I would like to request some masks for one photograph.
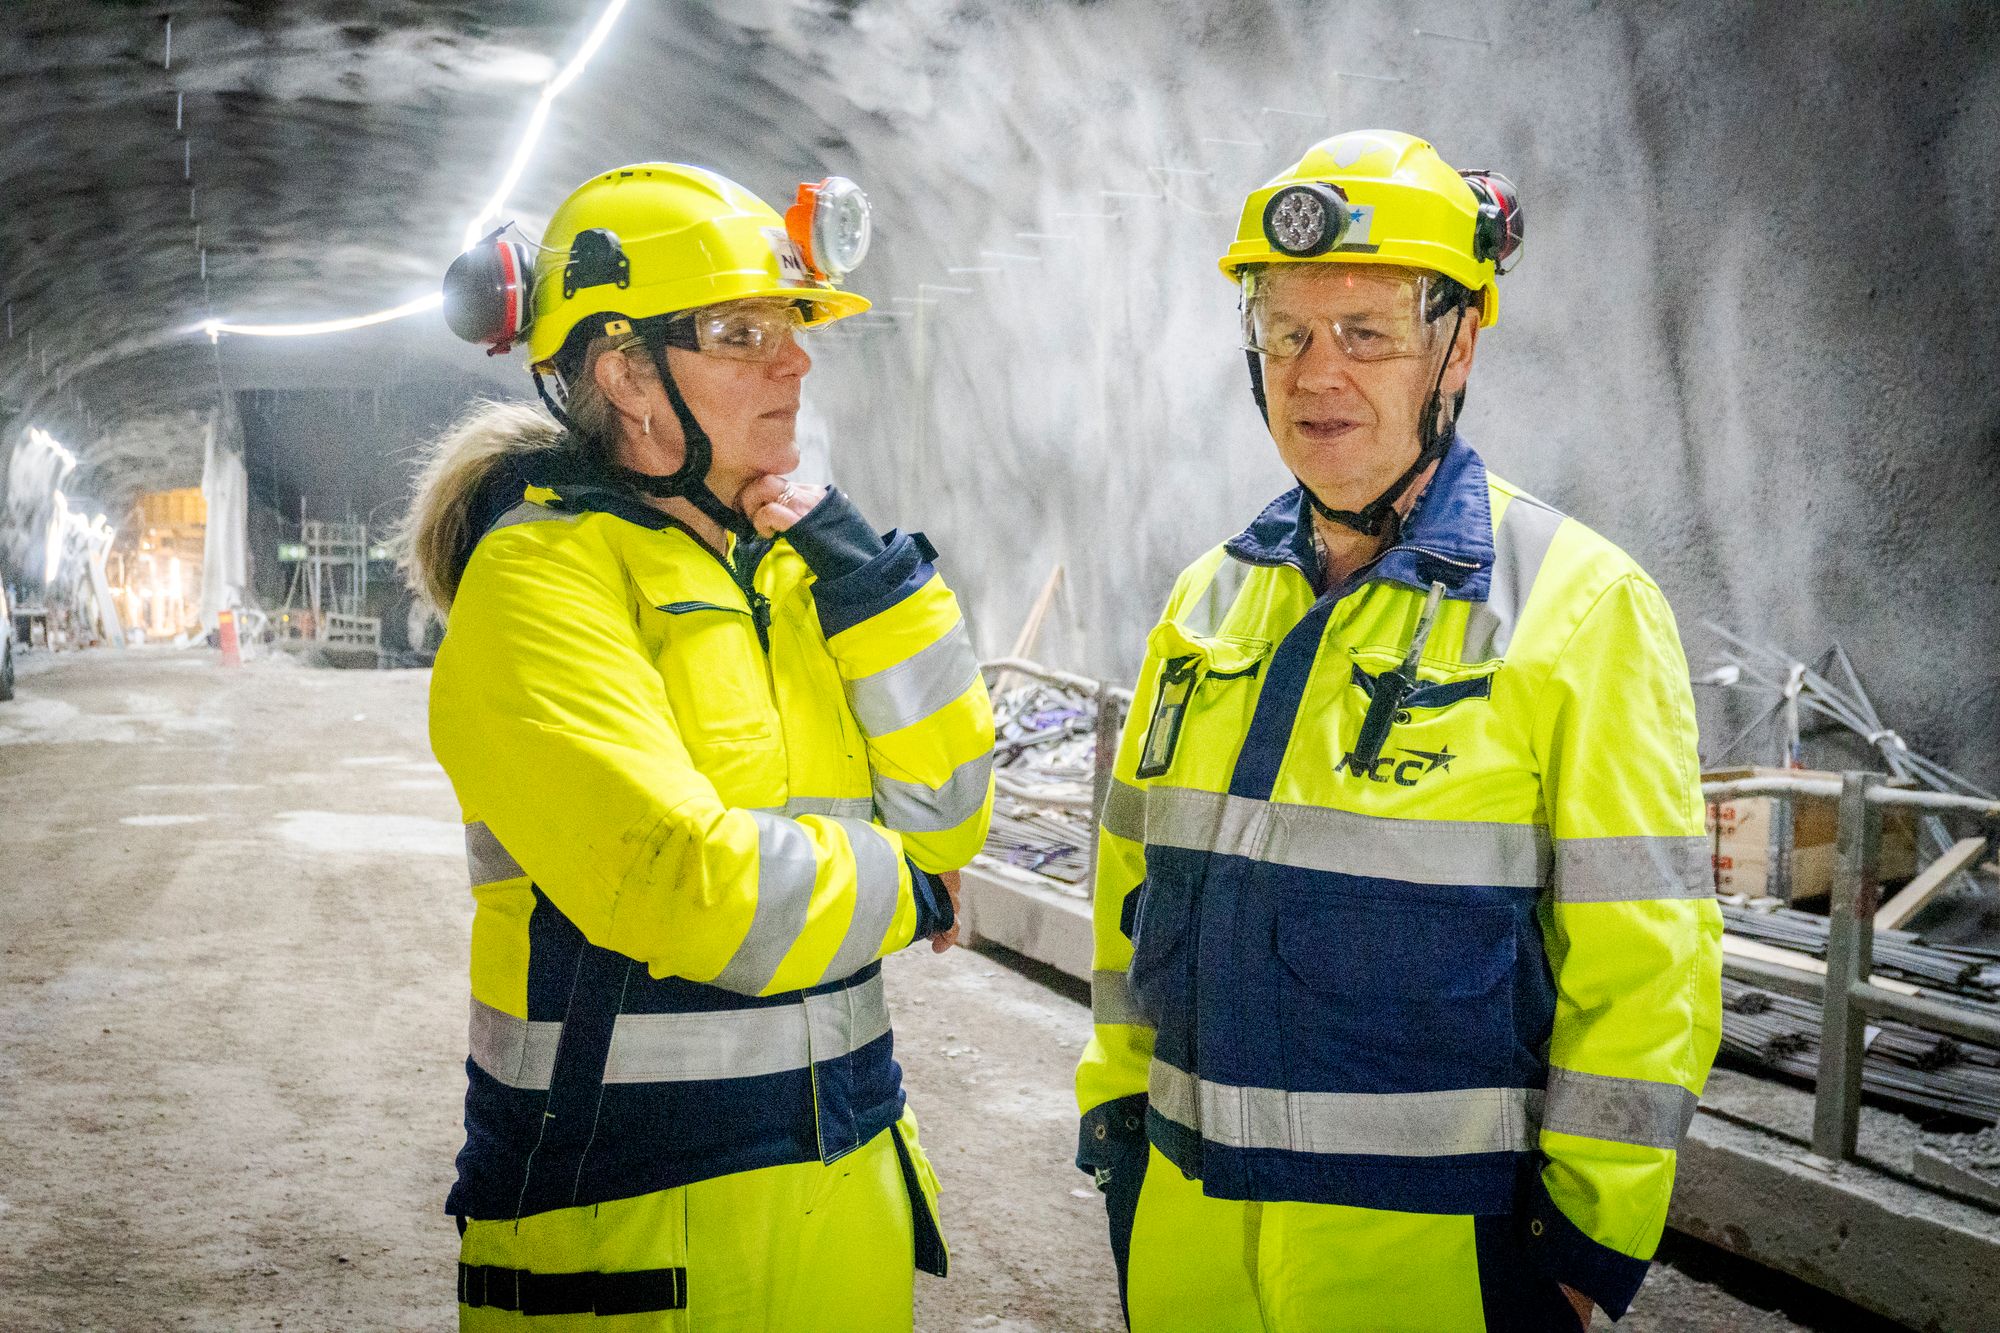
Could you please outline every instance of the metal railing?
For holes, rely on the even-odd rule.
[[[1879,859],[1884,807],[1894,806],[1961,815],[2000,827],[2000,802],[1943,793],[1891,788],[1880,773],[1846,772],[1839,780],[1769,777],[1705,784],[1702,791],[1709,802],[1755,796],[1836,801],[1838,806],[1836,873],[1832,884],[1825,981],[1819,985],[1812,974],[1755,959],[1730,957],[1725,965],[1734,976],[1765,988],[1821,1000],[1822,1014],[1813,1133],[1813,1152],[1832,1161],[1852,1160],[1856,1149],[1867,1022],[1870,1018],[1888,1018],[1977,1043],[2000,1047],[2000,1014],[1983,1013],[1971,1006],[1902,993],[1871,982],[1875,923],[1879,900]]]

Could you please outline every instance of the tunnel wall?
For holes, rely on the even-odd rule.
[[[1067,583],[1037,651],[1048,660],[1123,680],[1177,568],[1238,528],[1287,481],[1250,402],[1234,332],[1234,290],[1214,269],[1243,196],[1327,133],[1376,125],[1422,132],[1455,164],[1508,171],[1527,196],[1530,240],[1474,371],[1466,432],[1498,471],[1621,542],[1662,582],[1698,663],[1712,618],[1810,658],[1838,639],[1908,742],[2000,787],[1999,597],[2000,425],[1988,379],[2000,347],[1994,201],[2000,165],[2000,39],[1990,4],[1669,3],[1500,0],[690,0],[630,9],[584,78],[565,94],[507,212],[535,229],[576,181],[616,163],[665,158],[712,164],[783,206],[797,182],[837,170],[864,183],[878,210],[877,249],[855,280],[878,310],[816,341],[810,419],[835,472],[880,522],[929,530],[989,655],[1006,649],[1054,563]],[[83,63],[70,100],[28,99],[3,174],[36,208],[7,291],[21,334],[0,365],[0,429],[48,425],[82,457],[71,491],[116,514],[131,492],[199,476],[201,424],[244,389],[347,394],[337,402],[296,398],[247,444],[253,486],[278,453],[300,492],[328,479],[327,513],[376,510],[409,460],[377,419],[385,387],[415,430],[488,390],[529,396],[519,357],[490,360],[423,319],[320,340],[191,338],[194,260],[179,203],[185,160],[160,138],[184,75],[219,309],[254,319],[374,307],[435,280],[456,247],[456,226],[504,168],[530,99],[477,73],[487,41],[559,53],[591,6],[373,7],[403,25],[382,41],[349,30],[328,53],[330,1],[258,11],[284,43],[243,40],[240,6],[182,12],[183,74],[119,53]],[[115,211],[124,225],[83,264],[50,238],[97,233],[102,156],[172,205]],[[85,107],[103,114],[85,170],[43,145]],[[18,572],[40,532],[10,496],[3,534]],[[78,292],[149,315],[115,337]],[[1703,730],[1713,744],[1741,722],[1704,691]],[[75,22],[132,37],[146,24],[85,8]]]
[[[987,654],[1005,651],[1054,562],[1065,567],[1065,593],[1037,651],[1048,660],[1124,680],[1176,571],[1288,484],[1252,406],[1234,336],[1234,290],[1215,270],[1244,194],[1336,129],[1384,126],[1426,134],[1455,165],[1506,170],[1525,192],[1530,240],[1478,359],[1464,431],[1499,472],[1603,532],[1636,555],[1668,592],[1697,665],[1710,654],[1709,618],[1811,658],[1838,640],[1908,743],[1991,783],[2000,779],[1999,599],[2000,416],[1988,378],[2000,345],[1994,202],[2000,169],[2000,40],[1983,5],[1161,4],[1113,0],[981,12],[852,5],[841,18],[718,6],[708,32],[619,60],[739,62],[756,71],[738,140],[723,132],[707,160],[781,199],[800,176],[840,170],[866,183],[878,211],[877,251],[854,281],[895,319],[820,339],[809,395],[832,424],[834,470],[883,525],[923,526],[937,539]],[[1742,719],[1703,690],[1704,732],[1711,746]]]

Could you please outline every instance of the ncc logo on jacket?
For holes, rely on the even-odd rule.
[[[1378,783],[1392,783],[1406,787],[1414,787],[1424,777],[1434,772],[1447,771],[1455,757],[1447,745],[1437,753],[1404,748],[1399,755],[1383,755],[1372,763],[1358,762],[1351,750],[1339,760],[1338,769],[1343,775],[1362,778]]]

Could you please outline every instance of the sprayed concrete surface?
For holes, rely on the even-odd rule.
[[[268,658],[227,673],[209,652],[29,656],[17,701],[0,709],[0,1109],[0,1324],[9,1329],[449,1329],[456,1236],[440,1209],[460,1139],[466,936],[470,918],[455,803],[424,742],[425,673],[319,672]],[[944,1187],[954,1276],[918,1283],[918,1327],[927,1330],[1114,1330],[1120,1327],[1100,1205],[1074,1168],[1069,1075],[1089,1025],[1085,1007],[993,959],[911,950],[888,963],[900,1058]],[[1831,1326],[1761,1310],[1704,1281],[1662,1265],[1621,1327],[1645,1333],[1776,1332]]]
[[[565,93],[505,212],[533,235],[576,182],[620,163],[664,159],[715,166],[784,207],[799,180],[851,175],[875,201],[876,244],[852,282],[876,310],[816,337],[803,424],[877,523],[929,530],[989,655],[1005,650],[1056,561],[1068,580],[1038,650],[1060,665],[1128,681],[1174,571],[1245,524],[1287,482],[1251,402],[1236,336],[1235,289],[1215,271],[1245,195],[1335,129],[1392,126],[1427,135],[1455,165],[1504,169],[1524,192],[1528,242],[1472,381],[1467,432],[1500,472],[1624,544],[1662,583],[1699,658],[1710,617],[1812,657],[1838,638],[1905,740],[1990,786],[1998,780],[2000,534],[2000,426],[1988,380],[2000,343],[1995,197],[2000,181],[2000,23],[1985,0],[1896,5],[1568,0],[1268,0],[937,5],[926,0],[687,0],[629,7],[588,71]],[[170,6],[14,0],[0,58],[0,198],[7,341],[0,341],[0,454],[36,422],[80,455],[68,494],[117,518],[134,490],[196,483],[208,426],[247,456],[260,554],[276,517],[388,514],[414,446],[478,388],[533,399],[521,356],[489,359],[427,316],[324,339],[199,338],[198,316],[288,320],[373,311],[434,287],[527,118],[536,79],[506,72],[567,56],[602,3],[177,0]],[[18,479],[0,534],[20,573],[41,549],[49,488]],[[1704,691],[1705,723],[1732,735],[1730,696]],[[1860,757],[1828,744],[1815,767]]]

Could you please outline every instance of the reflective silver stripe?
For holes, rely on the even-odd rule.
[[[1114,778],[1108,789],[1100,820],[1105,831],[1131,841],[1144,841],[1147,795],[1144,790]]]
[[[743,994],[756,995],[764,990],[803,929],[819,865],[815,849],[804,828],[792,820],[764,811],[748,811],[759,827],[759,863],[756,904],[750,929],[733,957],[711,984]]]
[[[1698,1103],[1695,1094],[1677,1084],[1589,1074],[1552,1066],[1549,1073],[1544,1130],[1667,1150],[1675,1149],[1689,1128]]]
[[[1149,844],[1219,852],[1299,868],[1435,884],[1538,888],[1547,884],[1552,862],[1547,831],[1538,826],[1483,822],[1389,819],[1312,806],[1267,802],[1194,789],[1153,786],[1146,793],[1144,839]]]
[[[856,863],[855,904],[848,931],[820,981],[829,982],[849,976],[879,956],[900,901],[901,877],[895,849],[879,830],[866,821],[842,817],[835,819],[847,835]]]
[[[695,1081],[755,1077],[799,1069],[861,1049],[890,1031],[890,1018],[880,975],[861,985],[832,993],[802,997],[802,1002],[743,1010],[672,1014],[625,1014],[617,1017],[606,1060],[604,1082],[615,1084]],[[473,1000],[470,1032],[472,1058],[486,1073],[510,1087],[537,1091],[548,1087],[563,1026],[561,1022],[527,1022]]]
[[[1714,894],[1713,850],[1706,836],[1621,836],[1616,837],[1558,840],[1555,845],[1555,897],[1558,902],[1608,902],[1708,898]]]
[[[556,510],[530,501],[525,501],[508,510],[485,531],[490,532],[521,524],[542,521],[554,521],[575,522],[581,515]]]
[[[791,819],[806,815],[816,815],[869,820],[874,812],[874,803],[871,797],[802,797],[796,796],[788,799],[780,810],[773,811]]]
[[[1420,1157],[1524,1151],[1534,1147],[1542,1093],[1535,1089],[1485,1088],[1415,1093],[1331,1093],[1234,1086],[1206,1082],[1157,1059],[1150,1065],[1149,1100],[1153,1110],[1212,1142],[1237,1149],[1273,1149],[1312,1153]]]
[[[884,736],[922,720],[960,697],[978,678],[978,669],[966,626],[962,620],[937,641],[894,666],[846,683],[850,704],[865,733],[873,737]]]
[[[1470,663],[1503,657],[1552,541],[1565,516],[1527,496],[1515,495],[1504,509],[1494,534],[1495,557],[1487,600],[1471,607],[1460,660]]]
[[[472,999],[469,1029],[469,1053],[476,1064],[495,1080],[514,1088],[547,1088],[551,1076],[562,1024],[554,1022],[531,1023]]]
[[[1105,1024],[1151,1026],[1138,1009],[1131,993],[1127,974],[1119,971],[1095,970],[1091,975],[1091,1006],[1094,1023]]]
[[[897,831],[917,833],[940,832],[952,829],[977,813],[984,804],[994,763],[991,751],[961,765],[940,787],[934,788],[921,783],[900,781],[876,775],[873,780],[876,807],[884,825]]]
[[[525,877],[526,873],[502,845],[484,822],[466,824],[464,831],[471,885],[475,887],[510,879]]]
[[[1178,619],[1184,632],[1199,637],[1209,637],[1217,634],[1249,576],[1251,567],[1226,553],[1192,607]]]

